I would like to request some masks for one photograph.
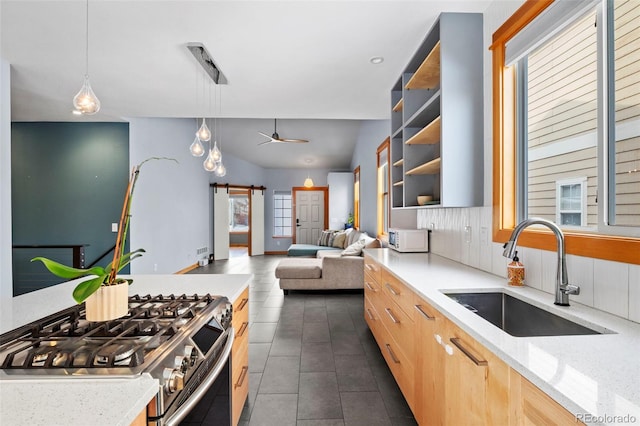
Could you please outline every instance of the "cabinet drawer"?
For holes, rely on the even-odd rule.
[[[380,318],[375,307],[373,302],[368,294],[365,293],[364,306],[364,316],[367,323],[373,335],[377,338],[378,328],[382,326],[380,322]]]
[[[391,298],[404,312],[412,321],[415,321],[415,295],[413,291],[409,289],[406,285],[388,271],[386,269],[382,269],[382,274],[381,287],[383,292]]]
[[[240,353],[234,354],[232,365],[232,374],[231,378],[232,384],[232,424],[238,424],[244,405],[248,395],[249,387],[248,347],[245,347]]]
[[[415,354],[415,325],[406,314],[403,310],[399,309],[397,305],[390,300],[385,294],[378,300],[383,303],[375,305],[380,316],[381,322],[390,336],[394,339],[400,350],[404,353],[405,357],[413,362]]]
[[[376,330],[376,340],[379,346],[383,356],[404,396],[408,404],[414,412],[416,403],[414,395],[415,389],[415,381],[414,366],[385,328],[384,326],[379,326]]]
[[[364,268],[365,272],[369,273],[372,279],[379,282],[381,281],[381,272],[382,268],[380,264],[377,263],[374,259],[369,256],[365,254],[364,259]]]

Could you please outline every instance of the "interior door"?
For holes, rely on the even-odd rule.
[[[250,235],[249,256],[264,255],[264,190],[252,190],[250,196],[250,222],[250,228],[251,230]]]
[[[225,259],[229,259],[229,245],[230,241],[229,232],[229,194],[227,189],[223,188],[214,188],[214,204],[213,209],[214,213],[213,218],[213,251],[215,260]]]
[[[300,244],[316,244],[321,232],[325,226],[325,215],[324,217],[325,208],[324,204],[325,191],[321,190],[305,190],[295,192],[296,214],[295,241]]]

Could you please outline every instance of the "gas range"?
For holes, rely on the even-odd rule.
[[[85,319],[84,304],[77,305],[0,335],[0,378],[32,378],[45,379],[49,377],[127,377],[147,373],[159,381],[158,393],[152,404],[153,410],[149,414],[152,424],[173,424],[181,419],[214,381],[217,374],[228,361],[234,334],[231,328],[232,306],[226,297],[206,295],[130,296],[128,315],[112,321],[92,322]]]

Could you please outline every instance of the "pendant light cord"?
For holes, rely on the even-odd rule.
[[[87,78],[89,74],[89,0],[86,0],[86,56],[85,54],[86,60],[86,74]]]

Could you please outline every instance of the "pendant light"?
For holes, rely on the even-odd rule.
[[[204,155],[205,149],[202,143],[197,135],[196,135],[192,143],[189,148],[191,153],[194,157],[200,157]],[[197,124],[197,118],[196,120],[196,126]]]
[[[307,188],[310,188],[314,186],[314,183],[312,179],[310,178],[309,171],[308,172],[308,176],[305,180],[303,186]],[[308,166],[312,161],[311,159],[304,159]]]
[[[89,9],[88,0],[86,0],[86,57],[85,55],[86,63],[85,72],[83,84],[80,90],[73,99],[73,103],[75,110],[84,115],[93,115],[99,111],[101,105],[99,100],[92,89],[89,78]]]
[[[210,143],[209,146],[208,154],[203,164],[203,166],[206,171],[212,172],[217,169],[218,164],[213,160],[212,155],[212,151]]]
[[[202,123],[199,129],[196,134],[196,135],[200,140],[201,141],[206,142],[210,141],[211,137],[211,133],[206,123],[205,118],[202,118]]]
[[[214,172],[217,177],[224,177],[226,174],[226,169],[222,161],[222,155],[221,151],[217,148],[217,141],[214,141],[214,149],[212,154],[215,159],[217,157],[216,167]],[[218,116],[222,115],[221,114],[221,87],[220,92],[217,97],[218,111]],[[216,140],[218,136],[218,128],[217,119],[215,119],[214,124],[214,128],[216,135]],[[220,138],[222,131],[222,121],[220,124]]]

